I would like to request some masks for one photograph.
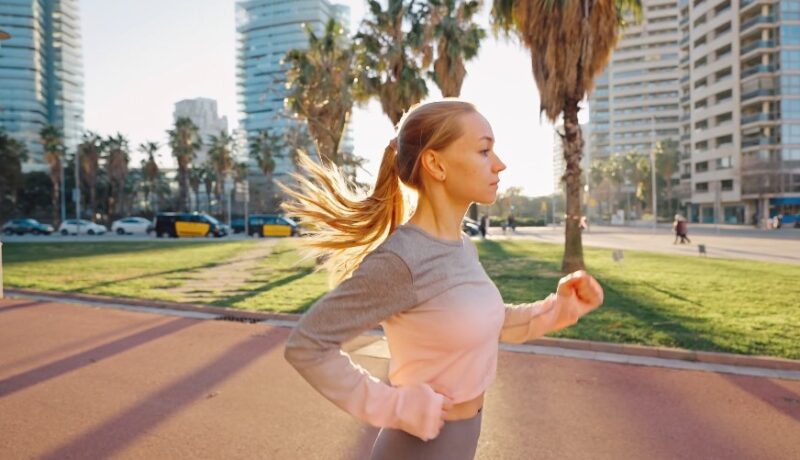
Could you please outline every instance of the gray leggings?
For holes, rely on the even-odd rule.
[[[470,460],[474,459],[481,428],[482,409],[473,418],[446,422],[439,434],[435,439],[426,442],[401,430],[393,429],[381,429],[373,446],[371,460]]]

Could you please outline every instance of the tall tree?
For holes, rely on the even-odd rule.
[[[594,78],[603,71],[617,42],[621,29],[625,24],[625,17],[629,12],[638,15],[641,9],[641,0],[493,0],[492,16],[495,27],[508,33],[514,33],[530,51],[533,74],[540,95],[540,109],[553,124],[563,113],[564,131],[562,138],[565,162],[566,207],[565,246],[561,270],[567,272],[585,268],[580,228],[581,208],[581,174],[580,161],[584,143],[578,119],[579,104],[594,87]]]
[[[62,165],[64,158],[65,149],[61,132],[55,127],[51,125],[47,125],[40,130],[40,140],[42,144],[44,153],[44,161],[48,164],[49,168],[50,177],[52,184],[51,204],[52,208],[54,226],[58,226],[60,222],[59,206]]]
[[[296,49],[288,52],[284,60],[288,64],[287,83],[289,94],[286,100],[287,108],[305,121],[313,138],[321,160],[338,165],[342,164],[339,149],[344,130],[349,120],[353,105],[352,87],[356,77],[352,47],[341,24],[332,18],[326,23],[323,35],[318,37],[310,26],[305,26],[308,37],[308,48],[302,50]]]
[[[156,193],[156,183],[159,173],[159,168],[156,161],[157,152],[160,147],[157,142],[147,141],[139,145],[138,150],[147,156],[141,160],[141,168],[145,184],[144,191],[146,205],[150,211],[152,207],[151,202],[151,194]]]
[[[188,210],[188,201],[189,179],[188,174],[189,168],[196,156],[197,152],[202,146],[202,140],[199,135],[198,128],[189,118],[183,117],[179,117],[175,122],[173,129],[167,131],[169,138],[169,143],[173,156],[176,160],[178,167],[179,197],[179,207],[184,211]]]
[[[80,161],[80,166],[81,180],[88,191],[90,215],[94,216],[97,211],[97,188],[99,164],[104,148],[104,142],[101,136],[91,131],[86,131],[82,137],[82,141],[78,146]]]
[[[673,199],[672,176],[678,171],[680,158],[679,157],[679,147],[677,142],[671,139],[658,141],[655,148],[656,172],[666,185],[667,197],[666,215],[670,215],[674,214]],[[665,208],[659,205],[659,209],[665,209]]]
[[[477,56],[481,40],[485,38],[487,32],[472,20],[481,7],[481,2],[476,0],[428,0],[431,20],[432,34],[436,44],[436,57],[433,62],[433,71],[428,74],[439,88],[445,97],[459,97],[466,73],[465,62],[471,60]]]
[[[232,170],[234,166],[235,162],[233,157],[234,141],[233,137],[223,130],[217,135],[209,135],[209,161],[215,173],[216,179],[215,193],[221,205],[223,194],[223,187],[225,179]]]
[[[431,58],[430,53],[422,53],[426,47],[426,32],[427,10],[418,7],[413,0],[388,0],[386,11],[378,0],[368,0],[369,10],[355,38],[358,77],[354,87],[354,93],[358,100],[364,101],[374,96],[379,99],[383,112],[389,117],[394,127],[398,124],[404,112],[413,105],[424,99],[428,92],[423,73],[430,63]]]
[[[129,150],[128,141],[122,134],[118,133],[116,135],[108,137],[106,141],[106,170],[110,187],[108,205],[108,221],[113,221],[115,217],[125,214],[125,190],[129,169],[128,165],[129,161]]]
[[[4,130],[0,129],[0,168],[0,219],[5,209],[10,215],[16,206],[18,190],[24,185],[24,177],[22,173],[22,163],[27,160],[27,153],[24,144],[8,135]],[[10,209],[3,208],[7,197],[10,204]]]

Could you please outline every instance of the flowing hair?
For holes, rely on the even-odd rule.
[[[443,150],[464,133],[459,117],[478,112],[473,104],[449,98],[444,100],[414,105],[398,123],[397,137],[389,142],[384,152],[375,186],[369,194],[359,193],[335,165],[317,163],[304,154],[299,155],[300,172],[292,175],[296,182],[295,187],[279,186],[291,199],[280,206],[290,215],[298,217],[313,229],[313,234],[303,240],[311,254],[324,261],[324,268],[328,269],[333,285],[350,276],[366,255],[377,247],[406,220],[407,207],[401,183],[418,193],[424,193],[419,170],[419,155],[428,149]]]

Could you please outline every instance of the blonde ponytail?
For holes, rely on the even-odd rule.
[[[313,229],[313,236],[303,239],[312,254],[325,262],[324,267],[328,269],[333,282],[337,283],[346,278],[356,269],[366,255],[377,247],[405,221],[406,204],[401,183],[418,192],[423,193],[418,165],[420,154],[427,149],[444,149],[464,133],[458,116],[478,112],[472,104],[455,99],[445,100],[416,105],[407,112],[399,123],[398,137],[390,142],[384,152],[375,186],[370,195],[358,194],[335,165],[320,165],[301,153],[299,159],[300,173],[292,175],[298,184],[293,189],[280,184],[281,189],[293,200],[283,203],[282,208],[289,214],[300,218],[304,224]]]
[[[293,200],[285,202],[281,207],[288,213],[312,225],[314,234],[306,242],[312,254],[325,260],[324,267],[330,272],[333,283],[337,283],[346,278],[357,268],[363,258],[376,247],[402,223],[406,207],[397,170],[396,161],[397,151],[392,143],[385,149],[375,188],[369,196],[359,196],[352,184],[348,183],[336,165],[325,166],[318,164],[304,154],[300,155],[299,165],[305,174],[293,174],[298,186],[294,189],[279,185]]]

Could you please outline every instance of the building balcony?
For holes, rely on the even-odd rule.
[[[683,173],[680,175],[680,179],[683,180],[687,180],[691,179],[691,173]]]
[[[752,6],[758,3],[758,0],[740,0],[740,13],[742,13],[749,9]]]
[[[741,144],[742,148],[749,148],[759,146],[772,146],[780,144],[780,139],[776,137],[761,136],[754,138],[746,138],[742,139]]]
[[[691,138],[691,134],[685,133],[687,134],[682,134],[680,138],[682,142],[690,139]]]
[[[741,96],[741,101],[743,102],[748,101],[752,99],[764,97],[777,97],[778,93],[776,89],[760,89],[746,93]]]
[[[746,21],[741,24],[740,29],[740,33],[743,33],[753,26],[764,24],[774,27],[777,26],[776,22],[777,18],[773,15],[769,15],[765,16],[757,16]]]
[[[755,50],[772,50],[778,46],[776,41],[772,40],[759,40],[748,44],[744,46],[740,49],[740,56],[742,57],[747,54]]]
[[[740,78],[744,79],[756,74],[763,73],[773,73],[776,71],[776,67],[773,65],[756,65],[758,66],[753,66],[742,70]]]
[[[778,115],[774,113],[758,113],[756,114],[742,116],[741,120],[741,124],[743,127],[750,124],[761,123],[776,121],[779,119]]]

